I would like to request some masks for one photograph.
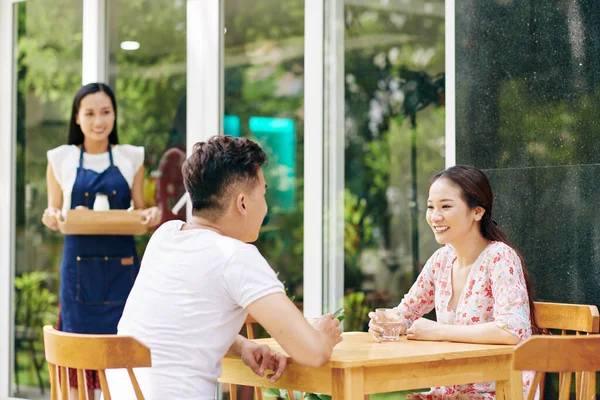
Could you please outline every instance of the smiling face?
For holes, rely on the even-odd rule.
[[[434,233],[436,240],[439,244],[451,244],[458,243],[474,232],[480,234],[480,222],[485,210],[481,207],[477,207],[470,209],[462,196],[461,189],[449,180],[444,178],[438,179],[430,186],[426,217],[427,221]]]
[[[110,134],[113,130],[115,122],[115,113],[111,98],[105,93],[101,91],[84,96],[80,103],[79,110],[76,116],[76,123],[79,125],[84,136],[84,141],[104,142],[108,143],[108,139]]]

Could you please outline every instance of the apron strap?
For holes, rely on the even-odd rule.
[[[79,163],[79,168],[83,168],[83,163],[84,147],[83,143],[82,143],[80,152]]]
[[[110,165],[111,167],[114,166],[112,151],[110,143],[109,142],[108,149],[109,157],[110,161]]]

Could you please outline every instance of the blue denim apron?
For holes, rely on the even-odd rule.
[[[124,305],[139,270],[139,263],[133,236],[111,235],[66,235],[61,266],[60,309],[59,329],[66,332],[104,334],[113,334],[117,332],[117,325],[122,314]],[[81,205],[92,209],[96,194],[107,194],[111,209],[128,209],[131,201],[131,189],[118,168],[114,165],[112,151],[109,144],[108,154],[111,165],[101,173],[83,168],[83,160],[84,148],[81,149],[77,174],[71,197],[71,210]]]

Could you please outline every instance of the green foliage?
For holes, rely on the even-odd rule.
[[[16,292],[15,311],[15,324],[37,329],[41,329],[43,325],[55,323],[58,313],[58,296],[48,289],[48,283],[50,279],[50,274],[46,272],[35,271],[15,277],[15,288]]]
[[[368,318],[368,313],[372,310],[367,304],[367,299],[365,293],[360,291],[358,292],[351,292],[344,297],[344,306],[346,317],[344,324],[345,331],[363,331]]]

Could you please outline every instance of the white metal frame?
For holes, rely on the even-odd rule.
[[[15,8],[12,0],[0,0],[0,172],[0,198],[0,246],[0,301],[0,399],[8,398],[11,387],[11,373],[13,362],[13,299],[14,256],[15,252],[15,182],[16,178],[15,157],[16,137],[15,130],[16,61],[15,52],[16,30],[17,26],[16,21]]]
[[[445,67],[445,90],[446,102],[445,106],[446,110],[445,137],[445,159],[446,167],[450,167],[456,165],[456,88],[455,59],[455,0],[446,0],[445,3]]]
[[[325,117],[324,140],[325,147],[323,163],[325,167],[324,174],[325,211],[324,230],[325,243],[323,247],[325,260],[324,271],[326,282],[323,295],[325,301],[324,311],[332,312],[343,306],[344,292],[344,199],[345,177],[344,169],[345,165],[345,81],[344,0],[326,0],[325,35],[325,83],[323,87],[326,113]]]
[[[187,146],[188,154],[196,142],[205,140],[214,135],[222,135],[223,129],[223,74],[222,68],[223,64],[224,25],[223,20],[223,0],[187,0],[187,123]]]
[[[223,0],[187,0],[186,18],[187,22],[187,73],[186,79],[187,93],[186,99],[187,115],[186,127],[187,155],[191,153],[194,144],[200,141],[204,141],[212,136],[223,134],[223,75],[224,17]],[[188,199],[187,216],[189,220],[191,213],[191,206]]]
[[[108,73],[107,18],[107,7],[106,0],[84,0],[83,5],[82,54],[82,85],[97,82],[108,83]]]
[[[303,291],[303,304],[305,317],[315,317],[322,314],[325,292],[323,270],[323,237],[324,217],[323,213],[324,195],[324,137],[323,133],[324,121],[324,45],[325,33],[324,29],[325,15],[324,0],[305,0],[305,34],[304,77],[305,81],[304,96],[304,216]]]

